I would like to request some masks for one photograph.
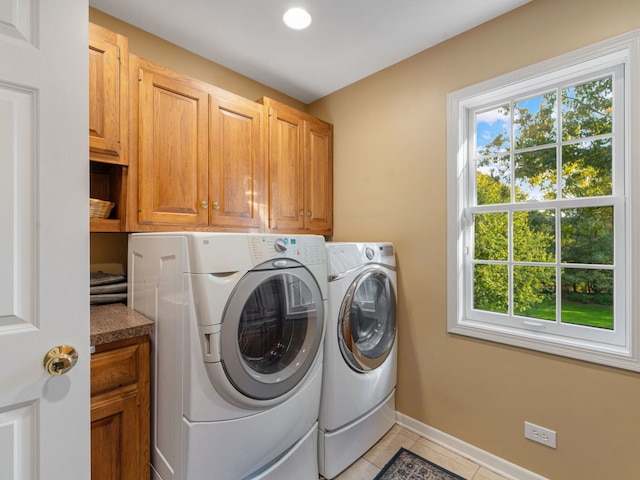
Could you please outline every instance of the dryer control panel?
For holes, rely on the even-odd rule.
[[[347,242],[328,242],[326,246],[328,258],[328,267],[330,276],[340,275],[363,266],[372,264],[376,264],[387,268],[394,269],[396,265],[394,244],[390,242],[364,243],[355,242],[351,243]]]

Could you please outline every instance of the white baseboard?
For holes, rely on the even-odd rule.
[[[525,469],[452,436],[401,413],[396,411],[396,422],[401,426],[474,462],[510,480],[549,480],[544,477]]]

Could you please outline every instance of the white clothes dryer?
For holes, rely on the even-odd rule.
[[[395,253],[393,243],[333,243],[327,243],[329,287],[327,326],[325,341],[323,384],[319,422],[319,445],[318,460],[320,474],[331,480],[360,457],[382,437],[395,423],[395,390],[397,374],[397,335],[396,317],[397,285]]]
[[[129,238],[129,306],[156,322],[151,343],[152,440],[151,451],[152,479],[157,480],[235,480],[248,479],[271,480],[316,480],[318,476],[317,455],[317,422],[321,390],[327,286],[326,252],[323,237],[310,235],[288,236],[278,235],[189,232],[132,234]]]

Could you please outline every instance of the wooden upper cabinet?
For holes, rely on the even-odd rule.
[[[159,65],[143,59],[138,59],[138,107],[137,216],[139,224],[191,226],[206,226],[208,222],[208,90],[206,84],[187,78]]]
[[[89,97],[90,105],[89,128],[90,160],[127,165],[126,146],[128,65],[128,42],[127,38],[94,24],[89,23]]]
[[[333,234],[333,125],[268,98],[262,98],[262,102],[268,110],[269,122],[269,230],[328,235]]]
[[[90,176],[90,198],[111,202],[115,205],[110,212],[108,218],[96,217],[90,218],[90,232],[120,232],[125,227],[128,153],[128,41],[125,37],[97,25],[89,23],[89,146]]]
[[[278,230],[294,231],[303,230],[305,226],[305,189],[303,156],[304,152],[303,134],[304,130],[304,122],[299,116],[280,109],[269,108],[269,229]]]
[[[210,215],[209,222],[211,226],[235,228],[257,229],[261,227],[267,200],[265,184],[266,178],[266,166],[264,154],[263,113],[263,106],[247,99],[213,87],[210,99],[210,124],[209,149],[210,169],[209,173]]]
[[[97,25],[89,24],[89,59],[91,196],[116,203],[109,219],[91,219],[91,231],[160,231],[183,230],[262,231],[331,235],[333,231],[333,125],[266,97],[254,102],[128,53],[128,39]]]
[[[137,126],[136,135],[131,135],[131,146],[138,159],[130,167],[129,218],[136,219],[128,224],[129,231],[196,230],[259,231],[263,227],[266,208],[266,165],[264,151],[264,109],[262,105],[131,54],[131,69],[138,73],[129,90],[137,90],[131,97],[132,108],[130,122]]]
[[[318,233],[331,234],[333,229],[333,128],[331,124],[317,120],[306,120],[305,125],[305,156],[305,203],[307,210],[305,214],[308,229]]]

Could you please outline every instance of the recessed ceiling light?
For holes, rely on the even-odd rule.
[[[283,16],[283,20],[286,25],[290,28],[298,30],[304,29],[308,27],[311,23],[311,17],[309,13],[305,10],[301,8],[295,7],[287,10]]]

